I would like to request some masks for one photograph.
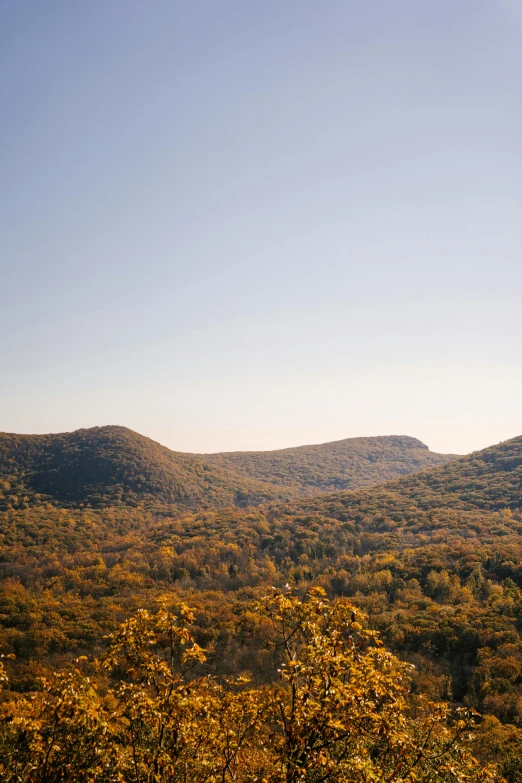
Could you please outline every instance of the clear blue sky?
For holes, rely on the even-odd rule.
[[[23,432],[65,431],[101,424],[122,423],[175,449],[193,451],[272,448],[365,435],[402,433],[420,437],[434,450],[464,453],[522,433],[522,7],[519,0],[262,0],[84,0],[4,0],[0,5],[0,327],[0,430]]]

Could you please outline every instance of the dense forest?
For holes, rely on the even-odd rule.
[[[34,506],[46,500],[60,505],[100,507],[137,504],[141,501],[150,500],[186,508],[237,506],[291,498],[339,488],[357,488],[375,484],[446,462],[454,456],[431,453],[419,440],[407,437],[355,438],[333,443],[268,452],[202,455],[175,452],[124,427],[107,426],[54,435],[30,435],[0,434],[0,508]]]
[[[354,606],[395,657],[393,666],[409,665],[410,690],[403,718],[407,722],[414,700],[421,697],[446,706],[434,708],[434,714],[446,715],[439,731],[452,731],[447,711],[458,707],[481,714],[472,749],[483,765],[493,761],[509,783],[522,782],[522,437],[430,469],[372,487],[305,497],[260,501],[245,507],[234,504],[222,507],[224,495],[214,494],[215,503],[192,508],[167,501],[168,494],[124,490],[114,504],[100,490],[101,478],[81,473],[81,446],[49,447],[47,474],[41,452],[27,444],[4,444],[4,509],[0,514],[0,648],[9,682],[4,694],[5,753],[14,754],[16,714],[44,723],[45,699],[61,698],[64,677],[90,677],[110,702],[97,703],[96,714],[111,722],[103,710],[131,709],[119,693],[125,666],[120,662],[109,672],[99,661],[110,660],[116,639],[129,632],[129,617],[146,618],[154,625],[163,610],[186,604],[192,607],[191,642],[204,651],[191,676],[214,683],[220,693],[216,716],[226,700],[246,691],[235,679],[245,677],[258,696],[289,684],[277,671],[281,651],[260,620],[259,607],[272,587],[296,601],[295,612],[310,604],[310,590],[323,590],[325,606]],[[330,473],[327,459],[316,469],[307,447],[297,455],[291,480],[289,462],[281,482],[298,481],[310,459],[309,479]],[[249,779],[283,780],[284,756],[270,757],[271,774],[257,771]],[[123,488],[137,475],[135,452],[131,452],[119,479]],[[368,769],[359,779],[412,779],[381,768],[377,778]],[[61,496],[48,483],[51,475],[71,479]],[[237,455],[218,455],[215,470],[229,471]],[[261,475],[264,483],[277,470],[271,454]],[[247,743],[245,755],[260,760],[261,749]],[[160,777],[117,778],[105,774],[95,779],[168,780]],[[249,472],[257,455],[247,455],[242,471]],[[87,505],[94,487],[104,500]],[[418,778],[441,781],[425,768]],[[130,431],[112,427],[109,440]],[[454,758],[456,775],[480,774],[463,770]],[[108,465],[115,451],[107,448],[104,464]],[[12,780],[62,780],[25,776]],[[25,499],[11,489],[24,486]],[[413,451],[427,451],[414,439]],[[95,447],[96,458],[101,463],[102,446]],[[152,461],[151,474],[158,479],[157,464]],[[360,750],[379,760],[378,751]]]
[[[403,436],[352,438],[324,444],[306,446],[267,452],[238,452],[204,455],[205,459],[245,477],[251,477],[285,487],[291,487],[300,493],[315,494],[319,491],[350,489],[358,489],[448,462],[455,456],[432,453],[422,442],[414,438]]]
[[[248,607],[280,668],[273,668],[270,686],[257,685],[245,674],[220,679],[201,672],[207,653],[193,638],[194,612],[184,603],[175,614],[164,603],[155,614],[142,609],[109,637],[109,648],[101,660],[90,664],[87,656],[80,656],[71,667],[42,681],[42,691],[2,703],[3,730],[0,734],[0,771],[6,783],[17,781],[151,781],[274,783],[298,783],[330,781],[361,783],[378,780],[494,783],[499,778],[494,766],[480,764],[469,752],[477,717],[470,709],[454,709],[411,692],[411,667],[383,649],[379,636],[365,628],[355,607],[346,601],[330,602],[322,588],[314,587],[301,599],[288,590],[274,591]],[[0,686],[9,682],[0,662]]]

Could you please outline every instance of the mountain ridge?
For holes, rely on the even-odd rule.
[[[357,438],[267,452],[237,452],[208,455],[173,451],[147,437],[119,425],[80,429],[70,433],[35,435],[0,433],[0,507],[34,505],[44,501],[68,505],[133,505],[143,500],[171,504],[189,508],[257,504],[261,502],[282,501],[334,489],[355,488],[377,484],[389,479],[451,460],[454,456],[433,453],[417,439],[406,436],[380,436],[372,438]]]
[[[295,516],[304,513],[313,513],[344,521],[353,521],[374,532],[391,531],[397,522],[404,529],[414,527],[432,532],[444,525],[451,529],[451,518],[456,512],[464,521],[467,513],[504,511],[508,514],[522,508],[522,435],[459,458],[433,469],[422,471],[371,487],[352,491],[342,491],[294,501],[281,508],[281,512]]]
[[[391,435],[387,436],[357,437],[323,443],[266,451],[225,452],[203,455],[209,460],[224,467],[232,468],[242,475],[255,475],[260,478],[287,486],[302,485],[323,492],[329,489],[355,489],[376,484],[374,472],[368,469],[370,464],[377,465],[386,461],[394,465],[389,467],[393,475],[386,475],[388,471],[382,463],[382,481],[404,475],[455,459],[457,455],[441,455],[430,451],[428,447],[419,440],[410,436]]]

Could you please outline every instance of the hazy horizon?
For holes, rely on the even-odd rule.
[[[4,120],[0,127],[0,218],[1,324],[0,431],[26,433],[60,432],[118,422],[173,449],[194,452],[276,449],[363,436],[398,434],[419,438],[435,452],[465,454],[522,434],[522,57],[522,10],[512,0],[370,3],[300,0],[246,4],[237,0],[151,3],[8,0],[0,6],[0,97]]]

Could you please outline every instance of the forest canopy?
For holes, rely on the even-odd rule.
[[[34,695],[5,701],[1,710],[0,767],[3,781],[133,781],[251,782],[288,783],[333,781],[359,783],[374,781],[494,781],[494,770],[478,764],[469,751],[474,715],[469,709],[452,712],[447,707],[410,694],[409,681],[410,667],[385,650],[375,633],[364,629],[354,606],[342,599],[331,604],[322,588],[312,588],[302,601],[289,591],[273,593],[250,607],[280,662],[279,675],[271,685],[260,687],[241,674],[223,679],[201,675],[197,666],[205,662],[205,651],[193,640],[194,613],[184,604],[175,614],[165,605],[154,614],[142,610],[111,635],[109,648],[102,661],[89,661],[85,655],[70,667],[42,682],[42,690]]]
[[[522,520],[521,505],[522,437],[464,458],[375,487],[252,506],[207,507],[193,510],[152,497],[98,506],[52,502],[34,494],[24,503],[7,503],[0,515],[0,649],[10,684],[3,701],[40,705],[43,693],[58,693],[56,683],[77,667],[86,677],[110,676],[105,668],[93,670],[93,659],[106,660],[111,636],[131,617],[157,616],[159,601],[170,607],[184,603],[193,608],[192,639],[206,654],[196,665],[200,674],[221,685],[244,675],[258,692],[275,687],[277,667],[264,625],[252,608],[272,586],[284,591],[287,584],[300,597],[319,587],[330,601],[346,601],[368,616],[368,629],[378,632],[386,650],[410,666],[411,694],[445,706],[451,715],[457,707],[484,715],[476,729],[472,751],[483,765],[494,761],[509,783],[522,781]],[[104,681],[97,692],[113,685]],[[87,655],[88,663],[73,663]]]

